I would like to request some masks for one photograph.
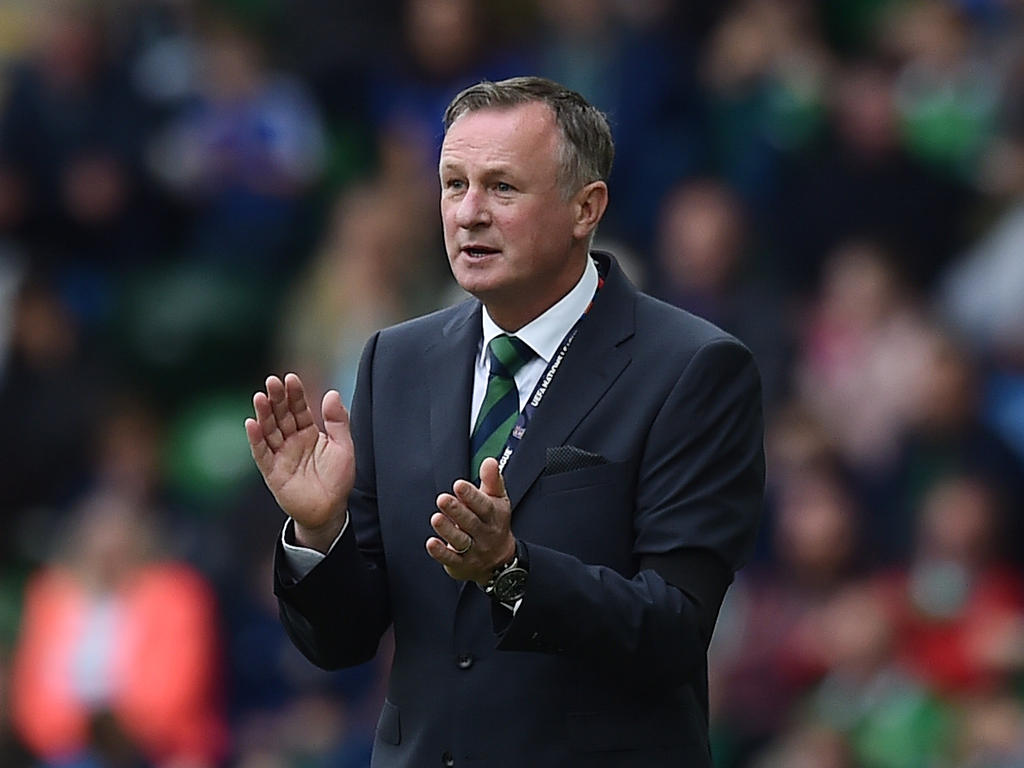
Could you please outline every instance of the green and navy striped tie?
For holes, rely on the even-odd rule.
[[[518,389],[513,377],[525,363],[534,358],[536,353],[526,344],[517,338],[502,334],[492,339],[488,346],[488,353],[490,366],[488,383],[483,403],[478,414],[471,438],[472,463],[471,468],[474,478],[478,476],[480,465],[485,458],[499,456],[517,419],[520,411]]]

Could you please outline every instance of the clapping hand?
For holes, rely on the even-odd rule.
[[[275,375],[266,379],[266,392],[257,392],[252,399],[256,418],[246,419],[245,428],[253,457],[268,487],[284,512],[294,520],[297,543],[325,553],[345,523],[348,497],[355,483],[355,459],[347,412],[337,391],[331,390],[325,394],[321,407],[324,429],[320,430],[307,403],[303,385],[297,374],[289,373],[282,380]]]
[[[445,571],[454,579],[476,581],[481,586],[489,580],[495,568],[512,559],[516,549],[516,541],[510,530],[511,506],[496,459],[488,458],[480,466],[481,482],[479,488],[466,480],[456,480],[452,493],[442,493],[437,497],[436,504],[439,511],[432,515],[430,522],[438,537],[431,537],[426,542],[426,548],[431,557],[444,566]]]

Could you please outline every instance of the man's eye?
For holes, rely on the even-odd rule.
[[[513,191],[514,188],[509,184],[505,182],[499,182],[495,184],[495,189],[499,192],[504,193]]]
[[[450,179],[445,182],[446,188],[450,189],[459,190],[463,188],[463,182],[458,179]]]

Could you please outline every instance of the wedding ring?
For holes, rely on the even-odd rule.
[[[464,548],[460,549],[456,549],[452,548],[456,554],[463,555],[467,553],[471,548],[473,544],[473,539],[469,537],[469,540],[467,544]]]

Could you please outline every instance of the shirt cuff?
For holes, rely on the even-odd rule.
[[[313,549],[294,544],[294,522],[293,518],[288,518],[282,531],[282,543],[284,555],[284,561],[297,582],[310,573],[333,549],[344,533],[347,528],[349,521],[348,511],[346,510],[345,520],[341,530],[332,543],[326,554]]]

